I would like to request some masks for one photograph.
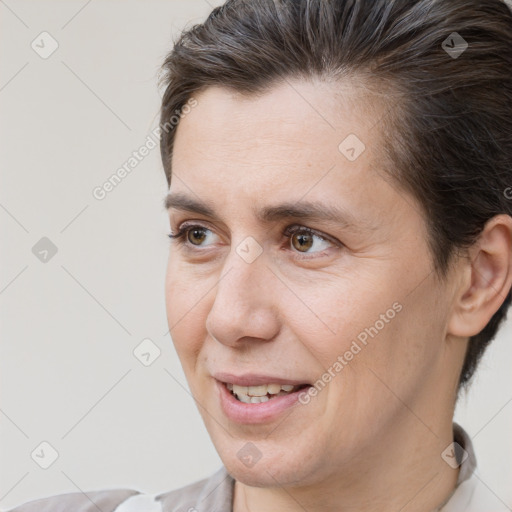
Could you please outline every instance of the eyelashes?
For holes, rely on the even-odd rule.
[[[323,244],[340,248],[344,246],[340,241],[331,236],[313,229],[306,226],[294,224],[296,225],[287,226],[282,232],[282,236],[286,238],[288,247],[299,259],[311,259],[312,255],[316,255],[314,257],[326,255],[326,248],[319,251],[308,252],[297,250],[293,242],[294,235],[302,235],[302,242],[306,241],[307,246],[309,241],[311,244],[307,249]],[[175,233],[172,232],[167,235],[171,240],[177,243],[180,247],[184,247],[188,250],[197,252],[203,250],[201,243],[197,244],[190,242],[189,235],[192,231],[207,233],[214,233],[211,229],[199,224],[191,224],[183,223]],[[198,242],[203,242],[207,236]]]

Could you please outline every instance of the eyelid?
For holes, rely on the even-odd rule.
[[[305,232],[314,235],[339,247],[344,246],[341,242],[335,238],[327,234],[312,228],[303,225],[297,224],[292,224],[294,225],[287,226],[283,232],[283,235],[288,236],[295,233],[300,232]]]
[[[212,233],[217,236],[219,236],[215,230],[203,224],[198,221],[190,221],[183,221],[174,232],[174,230],[169,234],[169,238],[173,239],[187,247],[193,247],[198,248],[201,246],[196,246],[192,244],[186,240],[187,232],[192,229],[197,228],[208,231]]]

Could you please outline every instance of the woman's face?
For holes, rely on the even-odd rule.
[[[186,230],[183,238],[172,240],[166,282],[167,313],[171,335],[202,418],[227,469],[240,481],[255,486],[304,485],[327,480],[345,470],[377,463],[387,447],[400,443],[408,449],[419,439],[433,444],[436,429],[451,419],[452,400],[457,381],[455,368],[460,362],[446,343],[447,327],[454,292],[450,280],[442,286],[435,278],[427,240],[426,226],[417,202],[386,179],[377,150],[382,142],[380,120],[387,108],[345,86],[335,99],[333,85],[296,81],[277,85],[263,95],[243,97],[220,87],[210,87],[196,96],[197,105],[179,121],[174,148],[169,214],[172,231]]]

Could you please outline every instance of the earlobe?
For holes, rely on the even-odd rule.
[[[473,246],[468,249],[468,258],[463,263],[461,283],[456,295],[451,319],[448,328],[450,334],[461,337],[470,337],[479,333],[487,324],[507,297],[512,285],[512,218],[508,215],[502,214],[494,217],[488,221],[478,239]]]

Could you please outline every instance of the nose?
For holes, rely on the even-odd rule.
[[[278,334],[280,327],[278,312],[278,303],[276,295],[275,276],[267,265],[265,255],[261,254],[257,259],[249,263],[244,260],[233,248],[226,260],[224,267],[225,271],[217,284],[215,298],[206,320],[206,328],[209,334],[216,340],[225,345],[237,347],[258,341],[263,342],[272,340]]]

